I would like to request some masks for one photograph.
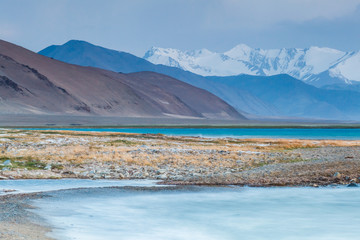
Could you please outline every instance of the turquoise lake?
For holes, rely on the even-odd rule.
[[[50,128],[46,130],[61,130],[84,131],[111,132],[140,133],[159,134],[157,133],[174,136],[189,136],[212,137],[222,137],[245,138],[276,138],[299,139],[328,139],[351,140],[360,140],[360,129],[342,128],[318,128],[320,129],[313,128],[57,128]],[[38,130],[45,130],[43,129],[35,129]]]

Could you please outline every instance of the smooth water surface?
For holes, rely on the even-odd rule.
[[[246,138],[287,138],[294,139],[292,138],[303,139],[332,139],[355,140],[360,140],[360,129],[354,128],[313,128],[62,128],[56,129],[52,128],[46,130],[60,130],[83,131],[112,132],[138,133],[161,134],[176,136],[189,136],[212,137],[223,137]],[[40,131],[45,129],[36,129]]]
[[[360,190],[356,188],[249,188],[232,187],[220,188],[196,187],[183,187],[168,189],[159,188],[155,189],[88,189],[63,191],[53,193],[53,197],[36,200],[35,204],[40,208],[36,212],[46,219],[51,225],[56,226],[52,236],[58,239],[96,240],[100,239],[115,240],[235,240],[243,239],[250,240],[272,239],[281,240],[337,240],[341,239],[352,240],[358,240],[360,235]]]

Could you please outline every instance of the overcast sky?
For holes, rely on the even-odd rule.
[[[129,52],[142,57],[146,50],[153,46],[178,48],[184,50],[190,50],[204,48],[214,51],[223,52],[241,43],[257,48],[307,47],[312,46],[330,47],[348,51],[355,50],[360,50],[360,0],[181,0],[27,0],[1,0],[0,29],[0,38],[21,45],[34,51],[38,51],[52,44],[62,44],[71,39],[85,40],[95,44],[114,49]]]

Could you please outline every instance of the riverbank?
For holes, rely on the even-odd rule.
[[[35,202],[43,201],[47,202],[59,196],[69,199],[65,195],[70,192],[75,194],[81,192],[105,191],[100,197],[106,198],[108,192],[124,189],[144,189],[148,190],[161,188],[166,189],[173,189],[176,187],[157,185],[156,181],[140,180],[122,180],[118,181],[112,180],[97,180],[75,179],[28,179],[24,180],[2,180],[0,183],[0,239],[13,240],[17,240],[21,239],[28,240],[49,240],[54,238],[52,233],[58,226],[51,223],[46,219],[46,215],[40,215],[41,209]],[[178,186],[179,189],[184,187]]]
[[[27,240],[52,240],[47,235],[51,230],[50,228],[43,225],[43,221],[38,218],[40,217],[27,210],[34,208],[28,203],[32,200],[37,199],[43,196],[40,194],[18,194],[12,195],[0,196],[0,239],[13,240],[18,240],[22,239]]]
[[[358,183],[360,175],[360,141],[329,140],[253,139],[179,137],[161,135],[97,132],[26,130],[2,129],[0,133],[0,179],[48,179],[71,178],[100,179],[155,179],[174,184],[199,184],[214,185],[229,184],[259,186],[316,186],[321,185]]]

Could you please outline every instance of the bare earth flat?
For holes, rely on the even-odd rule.
[[[115,127],[138,126],[146,127],[153,126],[165,127],[172,126],[183,126],[187,127],[212,126],[219,127],[217,126],[245,127],[249,126],[256,127],[262,127],[266,126],[277,127],[285,126],[304,127],[317,127],[321,126],[332,127],[360,127],[359,122],[323,120],[305,119],[264,119],[250,120],[238,119],[234,120],[214,119],[190,118],[168,117],[123,117],[97,116],[59,115],[46,115],[24,114],[6,114],[0,113],[0,126],[14,127],[29,126],[45,127],[68,126],[84,126]]]

